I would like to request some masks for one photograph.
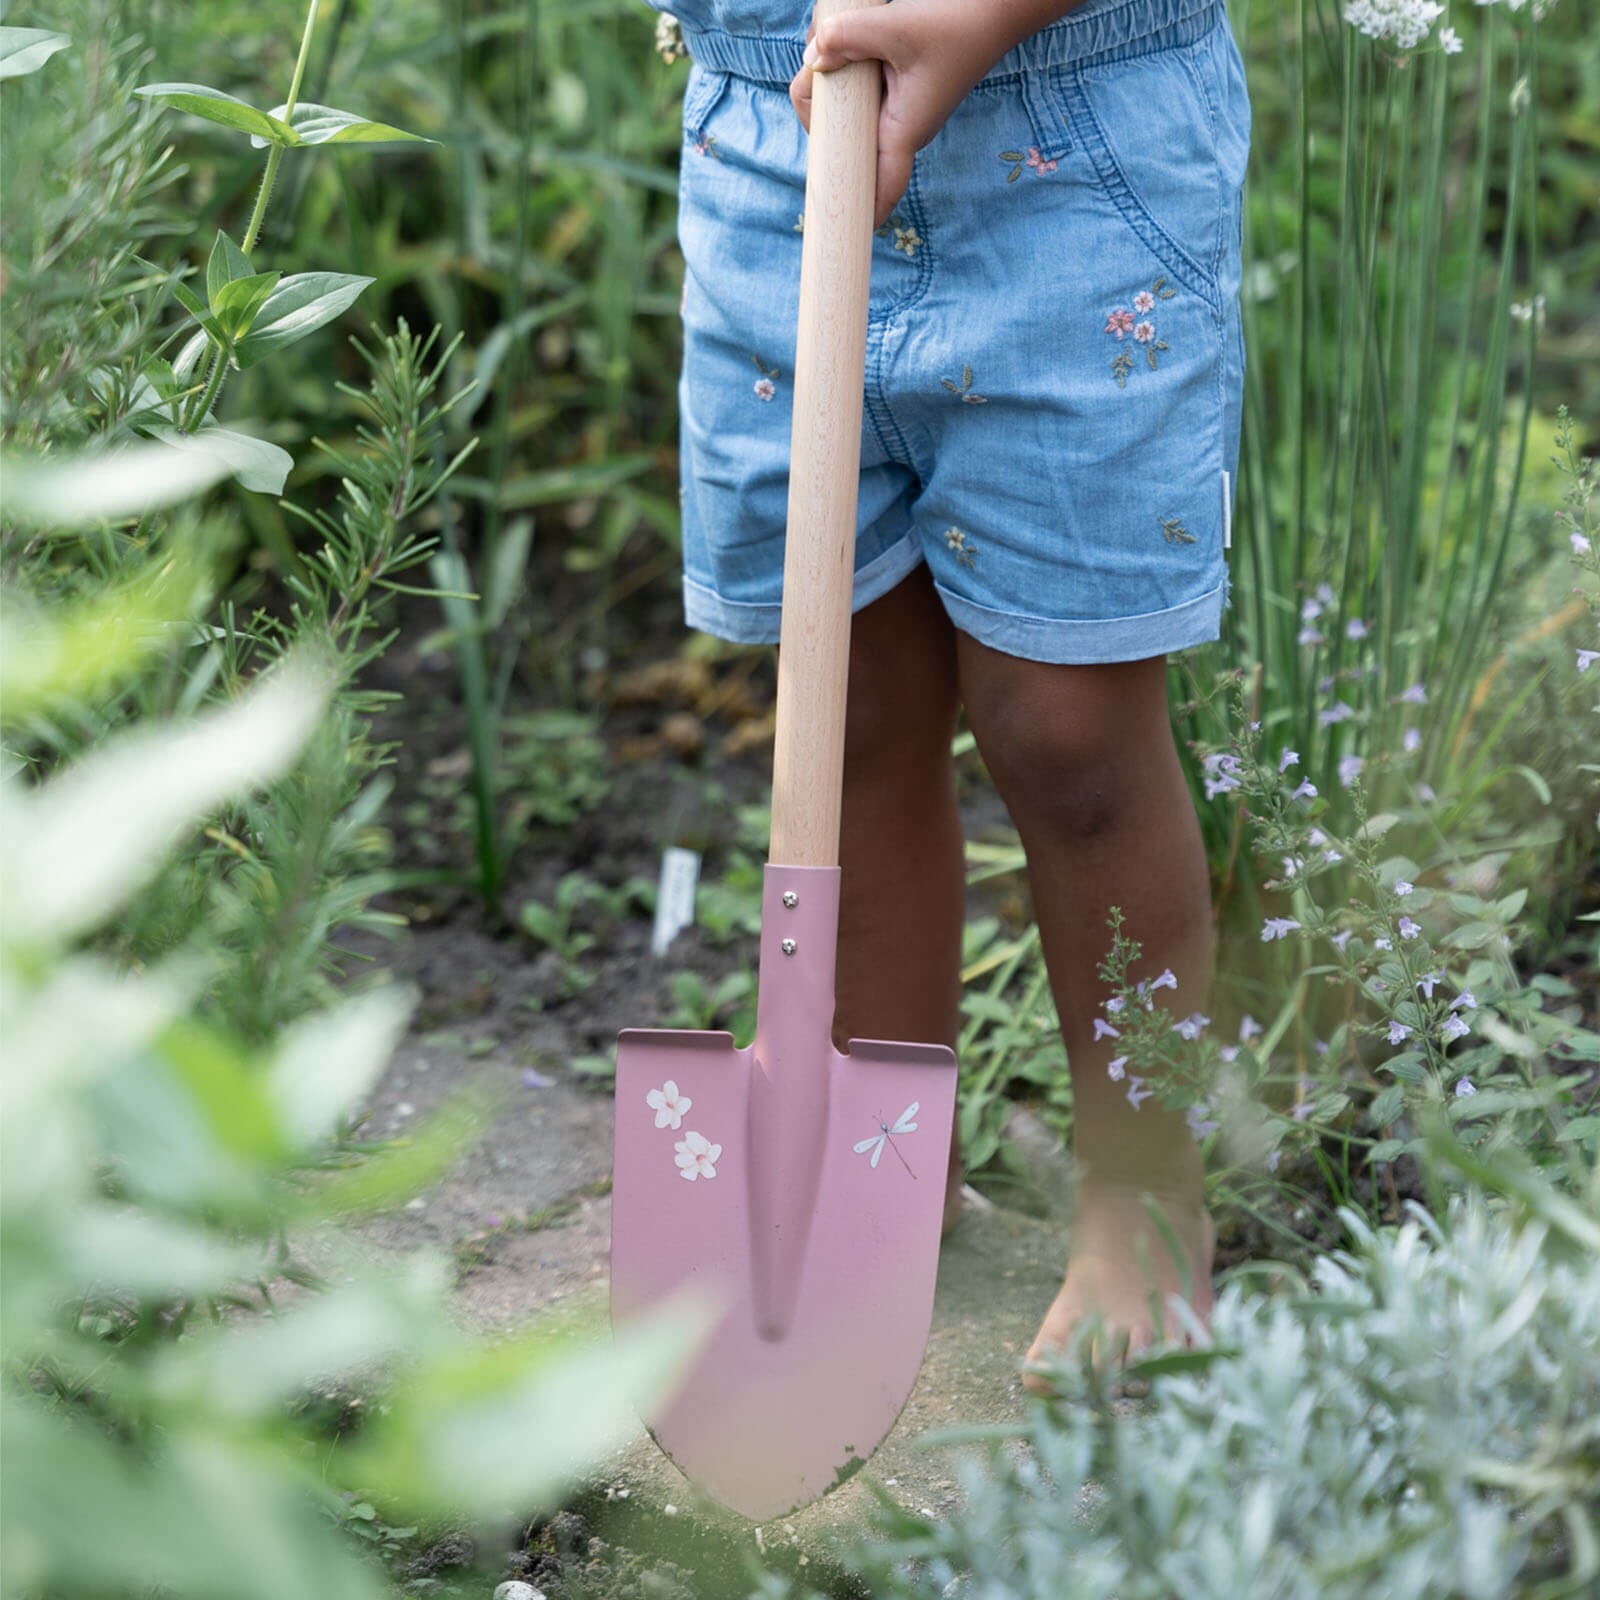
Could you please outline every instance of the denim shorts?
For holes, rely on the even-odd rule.
[[[1138,0],[1026,39],[981,80],[915,160],[908,190],[873,242],[853,607],[878,599],[925,560],[951,622],[984,645],[1053,664],[1136,660],[1217,640],[1227,596],[1232,484],[1237,462],[1244,360],[1240,315],[1241,192],[1251,121],[1242,65],[1221,0]],[[779,628],[807,138],[786,96],[798,43],[684,28],[693,59],[684,106],[678,233],[685,264],[680,422],[685,614],[690,626],[737,642],[775,642]],[[1143,6],[1163,10],[1153,32],[1114,25]]]

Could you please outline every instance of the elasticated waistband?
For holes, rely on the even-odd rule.
[[[1110,4],[1084,6],[1020,42],[996,63],[983,82],[1074,64],[1104,61],[1192,43],[1207,34],[1225,10],[1223,0],[1111,0]],[[681,34],[693,59],[706,69],[785,87],[800,69],[805,37],[738,35],[721,30],[696,28],[684,21]]]

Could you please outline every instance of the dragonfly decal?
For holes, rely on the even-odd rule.
[[[863,1154],[871,1151],[870,1166],[875,1170],[879,1164],[885,1145],[891,1148],[914,1180],[915,1175],[894,1141],[894,1137],[916,1131],[918,1124],[914,1119],[920,1108],[920,1102],[912,1102],[900,1115],[891,1126],[880,1117],[878,1122],[879,1132],[856,1143],[853,1147],[854,1153]]]

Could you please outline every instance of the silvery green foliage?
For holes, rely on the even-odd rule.
[[[1486,1600],[1600,1593],[1600,1285],[1588,1216],[1562,1209],[1525,1221],[1478,1193],[1452,1201],[1443,1227],[1417,1207],[1401,1227],[1375,1233],[1354,1211],[1343,1212],[1354,1247],[1316,1261],[1313,1288],[1266,1296],[1229,1284],[1214,1310],[1215,1357],[1197,1371],[1195,1353],[1151,1363],[1149,1402],[1119,1411],[1100,1378],[1064,1369],[1062,1402],[1036,1408],[981,1465],[970,1457],[963,1470],[970,1509],[947,1525],[899,1515],[864,1565],[876,1596],[989,1600],[1395,1600]]]

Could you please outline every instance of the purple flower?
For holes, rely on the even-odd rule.
[[[1324,644],[1325,636],[1317,630],[1308,626],[1301,629],[1297,637],[1297,644],[1314,646]]]
[[[1459,1014],[1452,1014],[1443,1025],[1440,1031],[1440,1042],[1447,1042],[1465,1035],[1471,1031],[1470,1027]]]
[[[1218,1053],[1223,1060],[1230,1063],[1238,1057],[1240,1046],[1229,1045],[1220,1047]]]
[[[1426,998],[1432,999],[1434,985],[1443,980],[1443,971],[1433,971],[1423,975],[1417,980],[1416,987],[1423,990]]]
[[[1421,925],[1403,914],[1398,920],[1398,930],[1403,938],[1408,940],[1417,937],[1422,932]]]
[[[1353,753],[1342,757],[1338,765],[1338,776],[1342,787],[1350,788],[1360,773],[1364,764],[1364,758]]]
[[[1220,1124],[1217,1120],[1208,1119],[1204,1114],[1209,1107],[1196,1104],[1186,1108],[1186,1121],[1195,1140],[1199,1141],[1219,1128]]]
[[[1304,866],[1304,858],[1291,857],[1287,856],[1283,858],[1285,877],[1293,877],[1300,868]]]
[[[1392,950],[1393,946],[1391,941],[1385,936],[1378,936],[1373,939],[1374,948],[1384,950]]]
[[[543,1089],[553,1086],[556,1080],[528,1067],[523,1072],[521,1078],[523,1086],[530,1089]]]
[[[1269,1154],[1266,1161],[1267,1170],[1274,1173],[1278,1170],[1281,1158],[1281,1149],[1275,1148]]]
[[[1336,702],[1333,707],[1322,710],[1319,714],[1319,723],[1324,726],[1336,724],[1352,717],[1356,714],[1350,706],[1341,700]]]
[[[1281,753],[1278,771],[1280,775],[1284,772],[1289,765],[1298,763],[1299,757],[1297,752],[1286,747]]]
[[[1587,554],[1588,542],[1583,533],[1577,531],[1573,531],[1568,535],[1575,555]]]
[[[1450,1002],[1449,1010],[1453,1012],[1461,1007],[1476,1008],[1478,1003],[1470,991],[1463,990],[1454,1001]]]
[[[1178,986],[1176,978],[1171,969],[1167,967],[1150,985],[1152,992],[1164,986],[1169,987],[1175,991]]]
[[[1123,1010],[1125,1005],[1125,997],[1116,996],[1104,1001],[1105,1009],[1113,1013],[1117,1013]]]
[[[1398,698],[1400,702],[1412,703],[1422,705],[1427,704],[1427,693],[1424,682],[1419,681],[1404,690]]]
[[[1198,1011],[1174,1025],[1174,1031],[1178,1031],[1187,1040],[1194,1040],[1209,1023],[1210,1019]]]
[[[1363,620],[1359,617],[1352,617],[1347,621],[1346,630],[1346,637],[1351,640],[1358,640],[1366,637],[1369,631]]]
[[[1397,879],[1393,886],[1393,891],[1397,897],[1405,897],[1414,891],[1414,884],[1404,879]]]
[[[1391,1020],[1387,1040],[1389,1044],[1400,1044],[1413,1032],[1412,1028],[1396,1020]]]
[[[1586,672],[1595,661],[1600,659],[1600,651],[1586,650],[1579,648],[1576,653],[1577,661],[1577,670],[1581,673]]]
[[[1247,1042],[1252,1037],[1261,1034],[1264,1030],[1261,1024],[1256,1021],[1250,1014],[1246,1013],[1242,1019],[1239,1027],[1238,1036],[1241,1042]]]
[[[1105,1036],[1120,1037],[1120,1031],[1100,1017],[1094,1018],[1094,1040],[1096,1041]]]
[[[1421,747],[1422,737],[1418,728],[1412,727],[1406,729],[1403,736],[1403,747],[1407,753],[1413,753]]]
[[[1111,1059],[1107,1066],[1108,1076],[1114,1081],[1120,1081],[1124,1078],[1125,1067],[1129,1057],[1125,1055]]]
[[[1454,1094],[1458,1098],[1477,1094],[1476,1088],[1467,1077],[1464,1076],[1458,1079],[1454,1087]]]
[[[1261,936],[1263,942],[1285,937],[1292,930],[1299,929],[1302,925],[1297,920],[1285,918],[1269,918],[1265,922]]]
[[[1330,940],[1342,954],[1354,930],[1345,930],[1338,934],[1330,935]]]
[[[1129,1077],[1129,1085],[1126,1097],[1134,1108],[1138,1108],[1143,1099],[1151,1097],[1152,1091],[1141,1088],[1145,1080],[1137,1075]]]
[[[1309,779],[1305,779],[1290,795],[1290,800],[1302,797],[1315,798],[1318,793],[1317,788]]]
[[[493,1228],[498,1228],[502,1226],[502,1218],[497,1214],[490,1213],[485,1218],[485,1222],[488,1227]]]
[[[1419,785],[1418,793],[1424,800],[1431,803],[1435,800],[1436,794],[1432,786],[1426,783]]]

